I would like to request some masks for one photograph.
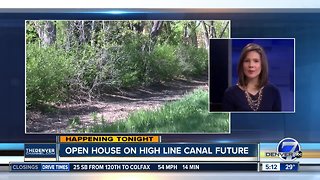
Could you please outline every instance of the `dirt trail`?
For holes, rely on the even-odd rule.
[[[104,94],[102,98],[91,102],[79,104],[68,104],[59,106],[52,112],[48,113],[44,113],[33,111],[27,111],[26,133],[72,133],[77,132],[77,130],[92,126],[93,124],[101,122],[103,116],[104,121],[110,123],[127,117],[129,113],[142,109],[154,109],[159,107],[166,102],[173,101],[180,99],[182,96],[191,91],[198,88],[202,88],[207,89],[208,85],[208,80],[206,76],[199,78],[195,78],[187,80],[185,79],[181,79],[175,80],[154,86],[140,88],[130,91],[120,92],[116,94]],[[72,125],[72,121],[77,122],[76,125]]]

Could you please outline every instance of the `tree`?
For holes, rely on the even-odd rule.
[[[187,21],[184,26],[184,36],[183,38],[185,43],[189,45],[191,45],[195,47],[199,46],[198,45],[197,30],[198,26],[196,21]]]
[[[152,38],[156,38],[157,35],[158,37],[158,33],[159,34],[162,23],[162,21],[155,20],[154,22],[153,20],[153,25],[150,33],[151,37]]]
[[[205,23],[205,21],[201,21],[201,26],[202,24],[204,38],[206,47],[207,50],[209,47],[209,33],[207,27]]]
[[[51,45],[55,42],[56,38],[56,26],[54,22],[52,21],[39,21],[35,23],[38,35],[41,40],[41,45],[45,47]]]
[[[227,21],[219,37],[220,38],[222,38],[224,35],[226,31],[229,26],[229,21]]]

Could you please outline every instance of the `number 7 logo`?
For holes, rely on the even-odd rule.
[[[285,138],[281,140],[278,145],[277,150],[279,154],[279,156],[282,160],[289,161],[295,160],[297,158],[302,156],[301,148],[299,144],[295,139],[291,138]]]

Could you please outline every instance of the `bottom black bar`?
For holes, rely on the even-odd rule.
[[[248,163],[176,163],[178,162],[170,163],[169,162],[163,163],[143,163],[139,162],[135,163],[76,163],[64,163],[60,162],[54,163],[55,162],[39,163],[25,163],[10,163],[10,170],[15,172],[19,171],[46,172],[92,172],[99,171],[97,172],[116,171],[146,172],[155,171],[162,171],[166,172],[170,171],[172,172],[179,171],[177,172],[200,171],[257,171],[258,166],[257,163],[252,162]]]
[[[171,172],[206,171],[257,171],[258,166],[257,163],[252,162],[244,163],[185,163],[180,162],[166,163],[162,162],[156,163],[141,163],[143,162],[131,163],[120,162],[114,163],[75,163],[61,162],[31,163],[25,163],[10,163],[10,170],[14,172],[20,171],[45,172],[108,172],[126,171],[135,172],[152,172],[156,171],[161,172]]]
[[[89,172],[96,171],[257,171],[257,163],[70,163],[70,171],[91,171]]]

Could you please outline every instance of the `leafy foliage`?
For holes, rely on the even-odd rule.
[[[29,108],[42,104],[55,103],[71,99],[90,99],[98,96],[101,92],[123,88],[131,88],[169,80],[179,76],[194,76],[206,73],[208,58],[207,51],[204,47],[203,29],[198,21],[162,21],[159,26],[155,27],[155,21],[55,21],[50,23],[46,21],[27,21],[26,25],[27,57],[26,69],[27,83],[27,104]],[[225,21],[214,21],[217,26],[216,32],[223,33]],[[44,46],[43,39],[49,39],[50,43]],[[41,36],[55,36],[53,38]],[[55,32],[45,32],[51,30]]]
[[[196,48],[198,47],[183,45],[183,44],[178,47],[177,54],[177,59],[181,68],[181,73],[187,76],[194,75],[201,75],[208,66],[208,53],[206,49],[202,48]]]
[[[31,44],[27,46],[27,83],[26,87],[27,97],[27,106],[34,105],[39,105],[40,103],[51,102],[57,102],[65,100],[67,94],[68,80],[73,73],[74,72],[71,63],[71,59],[72,55],[70,55],[65,52],[54,47],[50,47],[45,49],[39,49],[36,44]]]

